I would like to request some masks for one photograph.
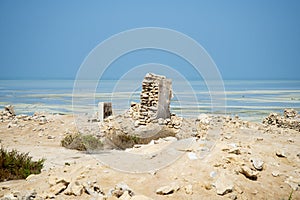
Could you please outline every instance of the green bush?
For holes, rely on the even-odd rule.
[[[76,134],[72,134],[65,136],[61,142],[61,145],[64,147],[71,149],[75,149],[81,151],[94,150],[98,150],[103,148],[103,144],[102,143],[99,139],[92,135],[84,135],[77,133]]]
[[[28,156],[28,153],[20,153],[16,150],[7,151],[2,147],[1,146],[0,153],[0,181],[14,180],[17,179],[24,179],[30,175],[31,174],[36,174],[40,173],[43,166],[43,164],[45,160],[41,159],[37,161],[32,161],[32,157]]]

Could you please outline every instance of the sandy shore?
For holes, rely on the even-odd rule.
[[[29,152],[35,161],[41,158],[46,159],[42,173],[37,175],[31,175],[25,180],[14,180],[0,183],[0,199],[17,199],[25,196],[29,199],[45,199],[49,198],[60,199],[202,199],[288,199],[292,191],[292,199],[300,199],[300,132],[292,129],[243,121],[238,118],[229,118],[223,117],[222,126],[217,129],[216,121],[210,120],[208,131],[218,131],[219,135],[214,144],[214,148],[207,150],[206,154],[203,154],[203,145],[200,138],[195,137],[188,149],[179,149],[182,154],[174,163],[159,170],[155,170],[148,173],[131,173],[118,171],[101,163],[97,155],[68,149],[61,146],[61,140],[67,135],[76,131],[73,115],[53,115],[45,114],[45,120],[41,120],[38,116],[35,120],[25,120],[20,116],[16,123],[12,119],[2,120],[0,124],[0,131],[1,145],[5,148],[18,150],[22,152]],[[134,151],[146,154],[153,154],[176,139],[170,137],[166,139],[159,139],[148,144],[126,150],[127,152]]]

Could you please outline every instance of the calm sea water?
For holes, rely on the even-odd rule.
[[[224,81],[226,100],[226,110],[227,114],[232,115],[238,114],[241,118],[252,121],[260,121],[271,112],[282,112],[284,108],[294,108],[300,112],[300,80],[265,80],[267,81],[245,80],[239,81],[235,80]],[[0,106],[1,110],[6,104],[14,104],[17,114],[31,114],[37,111],[44,111],[52,113],[73,113],[73,109],[72,105],[74,80],[0,80]],[[81,111],[93,113],[97,110],[97,103],[101,101],[112,101],[115,114],[124,112],[129,106],[131,101],[139,101],[139,96],[141,80],[127,80],[121,82],[110,80],[98,82],[86,81],[86,87],[79,88],[82,90],[81,94],[76,96],[74,103]],[[185,117],[195,117],[202,113],[211,113],[211,98],[204,81],[188,81],[188,84],[180,81],[173,80],[173,85],[174,96],[171,103],[171,108],[172,112]],[[88,86],[96,84],[96,88],[91,90]]]

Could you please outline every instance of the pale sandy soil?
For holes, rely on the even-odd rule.
[[[2,146],[9,149],[13,148],[23,152],[28,152],[36,160],[42,158],[46,159],[43,171],[38,175],[33,175],[25,180],[6,181],[0,183],[0,197],[11,194],[21,195],[29,191],[36,191],[36,199],[40,198],[71,199],[96,199],[96,197],[84,191],[78,196],[66,194],[66,188],[56,195],[53,187],[59,184],[55,182],[55,178],[64,180],[70,185],[77,181],[80,185],[97,184],[109,199],[118,199],[114,197],[109,197],[109,191],[119,183],[125,183],[134,193],[138,200],[148,197],[152,199],[253,199],[288,199],[293,187],[298,190],[293,192],[292,199],[300,199],[300,133],[289,129],[271,128],[266,128],[258,124],[250,123],[246,126],[227,124],[220,133],[215,146],[207,156],[200,158],[201,148],[200,142],[195,140],[189,149],[174,163],[153,173],[128,173],[115,170],[101,164],[97,156],[61,147],[60,142],[63,137],[74,130],[74,125],[72,116],[63,115],[49,116],[47,118],[49,122],[42,125],[34,121],[20,121],[17,126],[7,128],[8,122],[0,122],[0,137]],[[251,167],[253,173],[257,173],[257,180],[251,180],[240,173],[242,166]],[[165,145],[168,141],[155,144],[147,145],[136,150],[143,152],[151,152]],[[156,190],[163,186],[174,186],[177,191],[167,195],[156,194]],[[261,171],[254,169],[250,159],[259,159],[263,161],[263,167]],[[218,195],[216,186],[220,189],[229,188],[227,194]],[[196,159],[189,159],[190,152],[194,152]],[[283,150],[284,158],[275,154]],[[125,195],[120,198],[126,199]]]

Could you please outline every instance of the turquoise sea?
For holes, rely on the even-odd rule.
[[[300,112],[300,80],[225,80],[224,83],[226,98],[226,113],[230,115],[239,115],[242,119],[259,122],[271,112],[276,112],[281,113],[284,108],[293,108]],[[72,105],[74,80],[0,80],[0,110],[6,105],[10,104],[14,105],[17,114],[31,114],[37,111],[42,112],[73,114],[73,109]],[[81,88],[82,92],[80,96],[77,95],[76,100],[73,104],[81,104],[74,106],[80,107],[83,112],[94,113],[97,109],[97,103],[101,101],[112,101],[115,114],[121,113],[129,107],[131,101],[139,101],[139,96],[141,80],[127,80],[122,82],[114,80],[103,80],[100,82],[92,82],[98,84],[95,90]],[[187,82],[192,86],[187,90],[186,83],[173,81],[174,96],[171,102],[171,111],[184,117],[195,117],[202,113],[211,113],[211,101],[210,94],[204,82],[192,80]]]

